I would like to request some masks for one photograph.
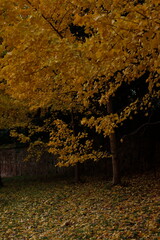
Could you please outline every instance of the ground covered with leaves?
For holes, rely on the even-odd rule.
[[[90,239],[94,240],[102,239],[106,240],[115,239],[139,239],[160,240],[160,182],[158,176],[156,177],[151,174],[147,174],[142,176],[135,176],[131,178],[126,186],[119,186],[111,187],[111,183],[103,180],[95,179],[88,179],[84,184],[75,184],[71,183],[67,180],[43,181],[39,181],[15,179],[5,180],[5,187],[0,189],[0,239],[7,240],[14,240],[21,239],[25,240],[32,239],[48,239],[52,240],[65,239],[71,240]]]

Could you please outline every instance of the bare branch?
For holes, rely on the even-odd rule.
[[[126,135],[124,135],[121,139],[122,143],[126,137],[131,136],[136,134],[142,129],[147,126],[151,126],[160,124],[160,121],[156,121],[158,122],[151,122],[153,123],[148,122],[143,124],[138,128],[134,131]]]

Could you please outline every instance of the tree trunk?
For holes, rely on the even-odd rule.
[[[0,187],[3,187],[3,184],[1,174],[0,177]]]
[[[75,183],[78,183],[80,181],[79,172],[79,163],[76,163],[75,167],[74,165],[74,179]],[[76,134],[75,129],[74,115],[73,110],[72,108],[71,115],[71,121],[72,129],[75,137]]]
[[[113,177],[112,181],[113,185],[116,185],[121,183],[120,172],[119,163],[117,153],[116,138],[116,134],[114,133],[109,136],[110,142],[110,147],[112,158],[112,165]]]
[[[117,185],[121,183],[120,171],[119,164],[118,156],[117,151],[117,141],[115,132],[111,134],[110,134],[109,138],[110,142],[110,149],[112,157],[112,165],[113,177],[112,181],[113,185]],[[113,112],[112,102],[111,99],[110,99],[107,104],[107,108],[108,114],[112,114]]]
[[[1,161],[0,163],[0,187],[4,186],[3,185],[1,174]]]
[[[74,177],[75,183],[78,183],[80,181],[79,174],[79,165],[77,162],[76,165],[74,167]]]

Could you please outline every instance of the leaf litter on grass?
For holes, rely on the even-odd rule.
[[[0,190],[0,239],[5,240],[30,239],[34,240],[43,239],[59,240],[58,239],[74,240],[83,239],[104,239],[108,240],[117,239],[139,239],[160,240],[160,234],[160,181],[151,175],[147,174],[142,176],[136,176],[131,179],[128,187],[118,186],[109,188],[106,181],[95,180],[89,181],[84,184],[71,185],[67,181],[61,180],[49,183],[35,182],[32,184],[28,183],[19,187],[19,181],[12,184],[8,182],[6,186]]]

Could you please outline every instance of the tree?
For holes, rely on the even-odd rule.
[[[45,109],[51,107],[55,110],[60,109],[62,112],[68,110],[76,109],[76,112],[83,112],[84,117],[81,122],[85,127],[95,128],[98,133],[103,133],[104,137],[109,137],[113,164],[114,168],[113,184],[118,184],[120,181],[116,148],[116,139],[115,130],[140,111],[147,115],[148,109],[152,107],[153,99],[160,97],[159,68],[159,53],[158,55],[160,26],[159,17],[159,7],[160,1],[147,0],[142,2],[136,1],[120,1],[115,0],[111,1],[93,0],[84,1],[66,0],[45,1],[13,0],[9,3],[5,0],[3,0],[1,8],[1,23],[3,43],[1,45],[1,52],[7,51],[1,62],[1,79],[5,79],[6,83],[6,93],[17,101],[22,103],[31,111],[41,108]],[[136,81],[142,77],[148,71],[145,81],[147,88],[143,96],[136,96],[128,101],[122,108],[115,111],[113,104],[114,100],[119,89],[125,84],[130,87]],[[102,111],[99,116],[92,114],[91,104],[94,100],[99,107],[103,106],[106,111]],[[72,25],[85,29],[85,37],[78,37],[78,34],[73,34],[71,27]],[[72,164],[72,159],[67,163]],[[53,141],[52,133],[51,135],[51,141]],[[64,125],[67,130],[68,126]]]

